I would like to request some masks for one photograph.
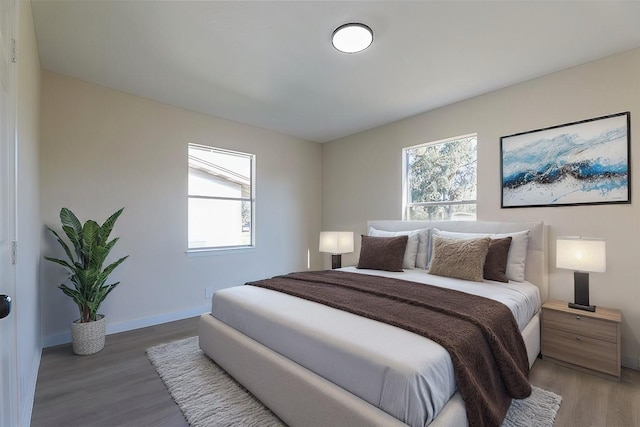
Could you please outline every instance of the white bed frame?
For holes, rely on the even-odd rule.
[[[199,343],[202,350],[290,426],[310,427],[341,426],[347,427],[396,426],[407,426],[402,422],[349,392],[277,353],[205,313],[201,317],[199,325]],[[435,228],[448,231],[491,233],[503,233],[530,230],[525,273],[526,280],[538,286],[542,303],[548,299],[548,284],[546,242],[546,228],[542,222],[486,222],[464,221],[369,221],[367,225],[383,230],[396,231]],[[430,426],[435,427],[467,425],[465,408],[460,394],[456,392]],[[531,366],[540,352],[540,330],[538,313],[527,326],[523,332]]]

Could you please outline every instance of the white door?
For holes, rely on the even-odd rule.
[[[12,253],[13,242],[16,238],[16,178],[15,114],[16,108],[15,64],[13,62],[13,46],[15,22],[15,0],[0,0],[0,294],[15,296],[15,268]],[[12,312],[0,321],[0,427],[13,427],[18,425],[17,372],[17,348],[15,299]]]

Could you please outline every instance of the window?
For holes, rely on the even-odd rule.
[[[436,142],[424,144],[403,149],[403,217],[407,220],[462,220],[466,219],[475,220],[476,216],[477,154],[477,135],[474,134]]]
[[[188,249],[193,250],[246,247],[253,246],[254,237],[253,216],[255,201],[254,196],[255,180],[255,155],[226,150],[189,143],[188,152],[189,175],[188,186]]]

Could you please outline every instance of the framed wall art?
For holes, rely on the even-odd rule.
[[[501,208],[622,203],[630,203],[630,112],[625,112],[501,137]]]

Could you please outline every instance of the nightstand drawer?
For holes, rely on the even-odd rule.
[[[567,313],[548,309],[543,311],[543,315],[542,320],[544,328],[552,329],[566,332],[584,337],[607,341],[613,343],[617,343],[617,324],[612,322],[576,314]]]
[[[543,356],[550,357],[576,365],[617,376],[621,375],[618,361],[617,348],[617,343],[599,340],[577,334],[546,328],[544,330],[542,347],[543,351]]]

